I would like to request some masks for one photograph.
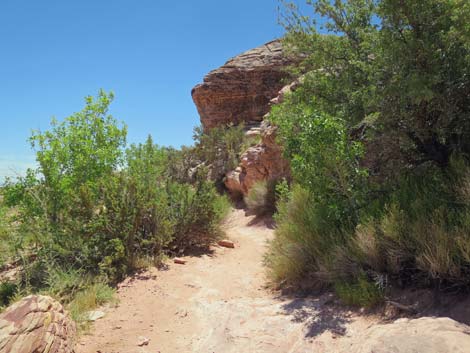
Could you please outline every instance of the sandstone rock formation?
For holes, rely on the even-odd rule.
[[[267,180],[280,179],[289,176],[290,172],[289,163],[282,156],[282,152],[281,147],[275,142],[276,132],[277,128],[264,121],[261,128],[261,143],[249,148],[241,157],[241,161],[239,167],[233,171],[227,173],[225,184],[228,190],[235,195],[246,195],[251,187],[258,181]]]
[[[418,319],[400,319],[391,324],[376,325],[352,338],[353,342],[348,342],[340,351],[355,353],[416,353],[420,352],[433,353],[442,353],[446,352],[461,353],[465,353],[470,352],[470,327],[448,318],[437,318],[426,317]]]
[[[0,315],[0,352],[5,353],[72,353],[74,346],[74,340],[76,332],[75,323],[68,317],[61,304],[49,297],[32,295],[27,297],[7,308],[5,312]]]
[[[288,77],[285,68],[294,61],[285,57],[280,40],[275,40],[257,48],[248,51],[231,59],[223,66],[211,72],[204,78],[204,82],[196,86],[192,91],[192,97],[197,107],[203,127],[209,129],[220,125],[245,123],[260,121],[269,110],[269,102],[278,95],[279,90],[283,87],[283,80]]]

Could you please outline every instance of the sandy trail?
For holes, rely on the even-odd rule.
[[[265,288],[265,270],[262,263],[267,241],[273,236],[273,231],[262,222],[256,223],[253,217],[246,217],[242,210],[233,210],[226,225],[227,237],[235,242],[236,249],[214,247],[211,253],[187,258],[187,265],[178,265],[171,263],[166,271],[151,270],[134,278],[126,280],[118,289],[119,306],[109,310],[106,317],[96,322],[90,334],[82,337],[77,346],[77,353],[184,353],[189,352],[220,353],[243,352],[295,353],[310,352],[341,352],[348,346],[348,338],[365,329],[373,323],[373,319],[355,317],[352,313],[340,310],[328,304],[330,298],[326,296],[315,298],[291,298],[279,297]],[[150,340],[147,346],[141,347],[137,345],[139,336],[144,336]]]

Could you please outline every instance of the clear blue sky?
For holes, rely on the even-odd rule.
[[[156,0],[0,0],[0,180],[14,171],[22,172],[26,167],[34,164],[34,155],[26,141],[32,129],[47,129],[52,116],[61,119],[82,108],[84,96],[94,94],[101,88],[114,91],[116,97],[110,111],[116,118],[125,122],[129,128],[128,142],[142,142],[149,133],[160,145],[174,145],[191,144],[192,128],[200,122],[190,95],[191,88],[202,80],[204,75],[233,56],[282,35],[284,30],[277,24],[277,0],[239,0],[235,1],[199,0],[162,1]]]

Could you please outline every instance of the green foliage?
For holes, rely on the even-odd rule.
[[[15,295],[17,290],[17,285],[14,283],[6,281],[2,282],[0,282],[0,308],[8,306]]]
[[[332,280],[327,272],[331,267],[331,262],[335,260],[332,256],[338,246],[345,243],[345,233],[337,227],[331,225],[327,215],[328,211],[316,202],[311,192],[295,184],[289,198],[280,202],[278,206],[278,212],[275,218],[277,223],[276,236],[270,244],[270,249],[266,257],[266,262],[268,266],[271,280],[275,283],[284,282],[290,285],[297,285],[303,282],[314,288],[321,288],[331,284]]]
[[[206,164],[209,168],[211,180],[221,181],[227,172],[234,169],[238,166],[240,156],[249,146],[249,142],[245,135],[244,124],[234,126],[232,125],[215,127],[209,130],[205,131],[200,127],[194,128],[194,138],[195,142],[194,153],[202,163]]]
[[[308,2],[321,20],[322,28],[312,17],[300,15],[293,4],[288,4],[283,19],[288,32],[284,43],[290,52],[301,54],[302,63],[291,70],[302,77],[302,85],[273,110],[271,119],[279,128],[279,141],[291,162],[294,182],[292,194],[280,203],[276,236],[271,245],[267,260],[273,281],[291,284],[310,283],[315,287],[333,286],[342,299],[351,304],[364,305],[378,301],[375,282],[408,285],[431,285],[443,289],[469,286],[469,196],[468,157],[470,153],[469,82],[470,65],[469,26],[470,6],[463,0],[426,0],[422,1],[374,0],[335,1],[317,0]]]
[[[279,128],[280,141],[283,145],[285,154],[291,160],[291,166],[295,181],[311,191],[316,203],[323,205],[328,210],[327,216],[333,220],[344,223],[357,221],[357,210],[363,202],[366,172],[359,164],[359,159],[362,154],[362,147],[360,143],[349,140],[345,123],[342,119],[334,118],[324,113],[319,112],[307,105],[300,105],[293,101],[289,101],[272,112],[271,119]]]
[[[104,304],[115,302],[114,296],[115,294],[115,290],[104,283],[100,283],[98,282],[77,293],[74,299],[68,304],[68,309],[72,318],[78,325],[79,330],[83,331],[87,329],[89,324],[88,316],[89,312]]]
[[[172,248],[176,251],[180,252],[184,251],[186,247],[197,246],[207,246],[221,235],[219,225],[227,213],[230,206],[227,197],[218,195],[213,185],[207,181],[205,175],[201,175],[200,178],[194,187],[182,184],[168,184],[167,189],[170,197],[169,202],[169,206],[172,212],[171,216],[176,224],[172,242]]]
[[[124,147],[127,131],[126,127],[119,128],[116,121],[108,112],[109,105],[112,101],[113,95],[100,91],[96,99],[90,96],[85,99],[86,105],[83,110],[67,118],[61,124],[54,119],[51,123],[53,129],[43,132],[35,131],[30,139],[32,147],[36,149],[37,160],[40,166],[39,171],[44,179],[44,186],[48,193],[46,209],[47,215],[53,222],[57,222],[61,215],[61,210],[67,207],[67,200],[73,196],[82,186],[94,188],[97,181],[113,172],[120,164],[122,160],[122,148]]]
[[[383,302],[384,298],[383,291],[376,284],[371,282],[363,275],[360,275],[354,283],[342,282],[337,282],[335,285],[335,290],[341,300],[348,305],[364,307],[372,307]]]
[[[193,247],[206,247],[220,235],[220,224],[229,207],[227,199],[217,193],[204,168],[199,168],[191,183],[173,174],[172,159],[177,154],[183,155],[191,149],[180,152],[155,145],[150,135],[144,144],[133,144],[125,150],[126,130],[107,112],[113,96],[101,91],[96,98],[86,97],[86,107],[60,123],[54,120],[49,131],[32,133],[31,144],[37,149],[38,171],[29,170],[25,177],[7,181],[2,190],[2,207],[0,211],[0,238],[8,238],[8,247],[2,241],[1,248],[9,248],[11,259],[2,253],[2,261],[15,261],[20,270],[19,291],[24,294],[34,292],[47,293],[71,305],[74,317],[81,321],[83,312],[101,304],[100,296],[109,297],[109,288],[102,283],[115,283],[144,264],[157,264],[167,255],[181,253]],[[3,210],[3,201],[8,209]]]
[[[348,128],[355,128],[357,134],[368,140],[383,142],[381,154],[374,153],[377,168],[384,174],[390,173],[396,160],[406,163],[419,164],[430,161],[442,167],[446,167],[452,153],[466,153],[470,152],[469,137],[470,129],[468,84],[470,48],[468,40],[469,27],[465,20],[470,14],[470,6],[463,0],[436,0],[414,1],[384,0],[376,1],[370,0],[338,1],[318,0],[309,2],[316,13],[323,18],[324,26],[329,32],[328,36],[319,34],[317,23],[306,16],[299,16],[294,9],[292,16],[288,12],[286,26],[288,30],[286,44],[294,51],[306,54],[301,67],[305,75],[301,101],[315,99],[315,106],[322,111],[345,120]]]
[[[468,276],[469,261],[468,252],[470,241],[470,204],[467,192],[470,169],[463,161],[454,159],[445,173],[437,169],[431,174],[415,176],[406,178],[392,195],[383,210],[382,215],[375,217],[363,226],[359,226],[353,241],[357,249],[358,259],[362,266],[378,273],[388,273],[393,279],[398,277],[405,282],[419,281],[426,283],[438,283],[443,290],[448,286],[466,286],[470,284]]]

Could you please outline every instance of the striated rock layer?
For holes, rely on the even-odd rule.
[[[197,107],[203,127],[207,129],[222,125],[245,123],[256,121],[262,121],[264,115],[269,112],[269,101],[277,96],[279,91],[284,86],[283,82],[288,76],[285,69],[288,65],[292,64],[293,60],[286,57],[283,52],[282,45],[278,39],[257,48],[248,51],[231,59],[223,66],[211,72],[204,78],[204,82],[192,89],[192,97]]]
[[[259,181],[268,180],[277,180],[290,177],[290,165],[288,161],[282,157],[282,148],[276,143],[276,134],[277,128],[271,125],[266,120],[261,125],[261,142],[255,146],[251,147],[242,155],[240,165],[233,171],[227,173],[225,180],[225,185],[231,194],[235,196],[240,195],[246,195],[254,184]],[[271,99],[269,106],[282,103],[286,95],[298,88],[302,81],[302,77],[279,90],[275,98]]]
[[[61,304],[49,297],[32,295],[27,297],[7,308],[5,312],[0,315],[0,352],[11,353],[72,353],[74,350],[74,342],[76,331],[75,323],[71,320],[65,312]]]

